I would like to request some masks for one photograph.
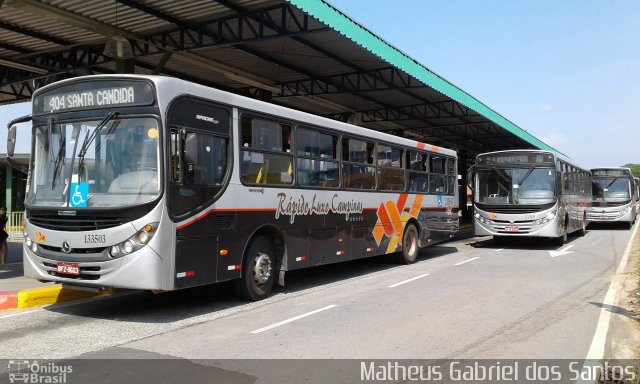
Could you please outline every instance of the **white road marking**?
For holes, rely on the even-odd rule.
[[[587,355],[586,360],[599,360],[604,357],[606,337],[609,329],[611,315],[617,296],[623,291],[622,282],[618,280],[614,276],[601,307],[600,315],[591,345]],[[636,227],[629,241],[619,265],[616,271],[616,275],[620,275],[625,270],[633,242],[638,232],[638,224]]]
[[[499,248],[501,249],[496,249],[496,252],[499,252],[504,250],[506,248]]]
[[[279,322],[259,329],[249,332],[255,334],[263,332],[280,326],[289,323],[303,318],[335,307],[338,305],[330,305],[325,307],[293,317]]]
[[[456,266],[464,264],[470,262],[479,258],[480,257],[474,257],[472,258],[467,260],[454,264]]]
[[[573,243],[572,245],[568,245],[565,247],[559,250],[555,251],[549,251],[550,256],[552,257],[556,257],[568,254],[573,253],[573,251],[567,251],[570,249],[573,247],[574,247]]]
[[[388,288],[393,288],[410,282],[421,278],[427,276],[429,276],[429,274],[423,274],[418,276],[417,276],[407,280],[388,286]]]
[[[26,311],[14,313],[9,314],[0,316],[0,320],[1,319],[18,316],[32,313],[41,311],[44,309],[42,308],[36,308],[38,309]]]

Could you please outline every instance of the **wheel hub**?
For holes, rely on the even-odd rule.
[[[259,285],[265,284],[269,279],[271,275],[272,265],[270,257],[267,254],[261,253],[255,256],[254,278],[255,282]]]
[[[407,233],[405,237],[405,243],[404,247],[407,249],[407,253],[412,256],[416,253],[417,247],[415,236],[411,233]]]

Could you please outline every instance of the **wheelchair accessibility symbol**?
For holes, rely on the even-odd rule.
[[[69,207],[87,207],[88,196],[89,184],[85,182],[82,183],[71,183],[71,192],[69,198]]]

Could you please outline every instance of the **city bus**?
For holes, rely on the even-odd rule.
[[[558,245],[566,243],[568,234],[577,231],[584,236],[588,222],[586,210],[591,203],[591,175],[589,170],[582,168],[566,157],[552,151],[538,150],[508,150],[481,154],[477,156],[475,164],[472,168],[472,177],[469,184],[473,186],[474,220],[474,229],[476,236],[491,235],[497,243],[505,237],[540,237],[553,238]]]
[[[634,177],[634,179],[636,190],[636,214],[639,214],[640,212],[640,178],[636,177]]]
[[[588,219],[593,222],[621,222],[631,228],[635,222],[637,213],[638,188],[636,182],[630,169],[622,167],[615,167],[611,168],[596,168],[591,170],[592,174],[592,189],[593,199],[592,206],[587,213]]]
[[[25,204],[24,275],[73,287],[142,289],[157,292],[232,280],[237,292],[246,299],[257,300],[267,297],[275,282],[283,286],[286,271],[389,253],[401,263],[414,263],[420,248],[451,238],[459,229],[456,151],[367,129],[173,78],[132,75],[99,75],[66,80],[38,89],[33,96],[31,155]],[[9,124],[8,152],[12,155],[16,139],[16,126]]]

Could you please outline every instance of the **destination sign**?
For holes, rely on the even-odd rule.
[[[631,176],[630,171],[625,169],[594,169],[596,170],[592,170],[592,175],[595,176],[604,176],[629,177]]]
[[[481,164],[545,164],[554,165],[554,156],[549,153],[519,153],[502,154],[489,154],[478,157],[478,163]]]
[[[72,110],[141,105],[148,105],[153,103],[154,97],[150,83],[138,81],[117,81],[84,82],[71,84],[63,86],[37,96],[34,102],[34,114],[43,113],[48,113]]]

